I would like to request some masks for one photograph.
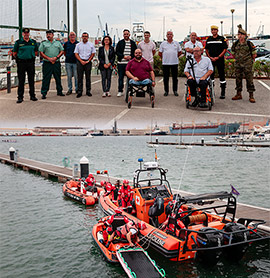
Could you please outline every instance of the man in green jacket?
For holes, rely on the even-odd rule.
[[[25,75],[27,71],[29,87],[30,100],[34,101],[38,100],[35,95],[34,79],[35,73],[35,58],[38,53],[38,47],[36,41],[30,38],[30,28],[23,28],[22,38],[16,41],[13,50],[13,55],[16,59],[17,65],[17,74],[19,82],[18,89],[18,98],[17,103],[22,103],[24,98],[24,93]]]
[[[48,92],[52,75],[54,76],[56,82],[57,96],[66,96],[62,93],[63,89],[61,83],[61,70],[60,57],[64,54],[64,49],[60,41],[54,40],[54,32],[55,31],[51,30],[46,31],[47,40],[41,42],[39,49],[41,57],[44,59],[42,68],[43,76],[41,92],[42,96],[42,99],[46,99],[47,92]]]
[[[237,93],[231,100],[238,100],[242,99],[242,85],[243,75],[245,75],[246,81],[247,90],[249,94],[249,100],[251,103],[255,103],[254,95],[253,94],[255,90],[253,79],[253,72],[252,68],[253,66],[253,62],[256,56],[256,52],[255,47],[253,43],[247,40],[247,31],[243,30],[241,25],[238,25],[239,28],[238,33],[238,40],[233,44],[232,49],[232,53],[235,58],[235,65],[236,85],[236,89]]]

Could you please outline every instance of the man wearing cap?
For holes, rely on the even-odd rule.
[[[75,32],[71,31],[69,35],[69,39],[64,45],[64,54],[66,58],[65,61],[66,70],[67,74],[68,87],[68,91],[66,95],[68,95],[72,94],[72,76],[74,76],[75,88],[76,93],[78,91],[77,70],[77,63],[76,65],[77,60],[74,53],[75,48],[77,43],[80,43],[76,40],[76,36]]]
[[[42,99],[46,99],[46,96],[50,86],[50,81],[53,74],[56,83],[57,95],[60,96],[66,96],[62,93],[63,89],[61,83],[61,70],[60,57],[64,54],[64,49],[60,41],[54,40],[54,32],[55,31],[51,30],[46,31],[47,40],[41,42],[39,49],[41,57],[44,59],[42,68],[43,76],[41,92],[42,96]]]
[[[35,71],[35,58],[38,53],[38,47],[36,41],[30,38],[29,34],[31,30],[27,28],[23,28],[22,38],[16,41],[13,50],[13,55],[16,59],[17,65],[17,72],[19,83],[18,90],[17,95],[18,93],[18,98],[17,103],[22,103],[24,98],[24,94],[25,74],[27,72],[29,87],[30,100],[34,101],[38,100],[35,95],[34,79]]]
[[[224,37],[218,35],[218,26],[213,25],[212,24],[211,29],[212,36],[209,37],[206,42],[206,46],[205,47],[207,56],[209,57],[212,62],[214,70],[213,74],[211,75],[211,79],[214,80],[215,72],[215,68],[216,66],[218,71],[220,82],[221,92],[220,99],[225,99],[226,82],[225,77],[225,63],[224,56],[227,50],[228,46]]]
[[[242,87],[243,73],[246,79],[246,84],[247,90],[249,94],[249,100],[251,103],[255,103],[255,99],[253,95],[255,88],[253,81],[253,72],[252,68],[253,66],[253,62],[256,56],[256,52],[254,44],[251,41],[247,41],[247,31],[243,30],[241,25],[238,25],[239,30],[238,31],[238,40],[233,43],[232,49],[232,53],[235,58],[235,65],[236,85],[236,89],[237,93],[231,100],[238,100],[242,99]]]
[[[82,42],[78,43],[75,48],[74,52],[77,60],[78,85],[78,92],[76,97],[78,98],[82,96],[83,88],[83,76],[85,72],[86,84],[86,95],[90,97],[92,96],[91,91],[91,78],[92,60],[95,56],[96,50],[94,45],[88,41],[89,37],[88,33],[84,32],[82,35]]]

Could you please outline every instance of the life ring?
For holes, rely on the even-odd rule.
[[[64,166],[64,167],[68,167],[70,164],[70,159],[68,157],[64,157],[62,161]]]

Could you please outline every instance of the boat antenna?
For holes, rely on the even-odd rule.
[[[177,190],[178,191],[179,191],[182,184],[183,177],[184,175],[187,162],[190,150],[190,147],[189,149],[188,147],[187,152],[184,163],[182,171],[180,178],[179,184]],[[174,210],[179,198],[179,193],[178,195],[177,193],[176,198],[173,209]],[[191,139],[192,139],[194,135],[195,129],[195,125],[194,123]]]

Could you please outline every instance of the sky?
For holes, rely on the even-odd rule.
[[[113,36],[117,27],[122,38],[122,30],[126,28],[130,29],[133,22],[143,22],[146,29],[150,31],[154,40],[162,40],[163,36],[163,19],[165,16],[165,31],[169,30],[173,30],[175,39],[179,41],[183,40],[190,30],[197,32],[198,35],[210,35],[210,25],[222,26],[220,21],[223,21],[223,33],[227,34],[231,33],[232,23],[232,16],[231,9],[236,9],[233,15],[234,19],[234,33],[237,33],[237,25],[241,23],[245,28],[245,0],[239,0],[233,1],[229,0],[225,1],[218,0],[214,1],[206,0],[202,1],[192,0],[188,1],[184,0],[112,0],[77,0],[78,6],[78,32],[80,35],[82,31],[88,31],[92,37],[96,37],[99,24],[97,15],[100,15],[103,27],[107,21],[109,32],[113,27],[112,34]],[[256,35],[260,25],[264,25],[264,34],[270,34],[270,9],[269,0],[248,0],[248,32],[252,35]]]

